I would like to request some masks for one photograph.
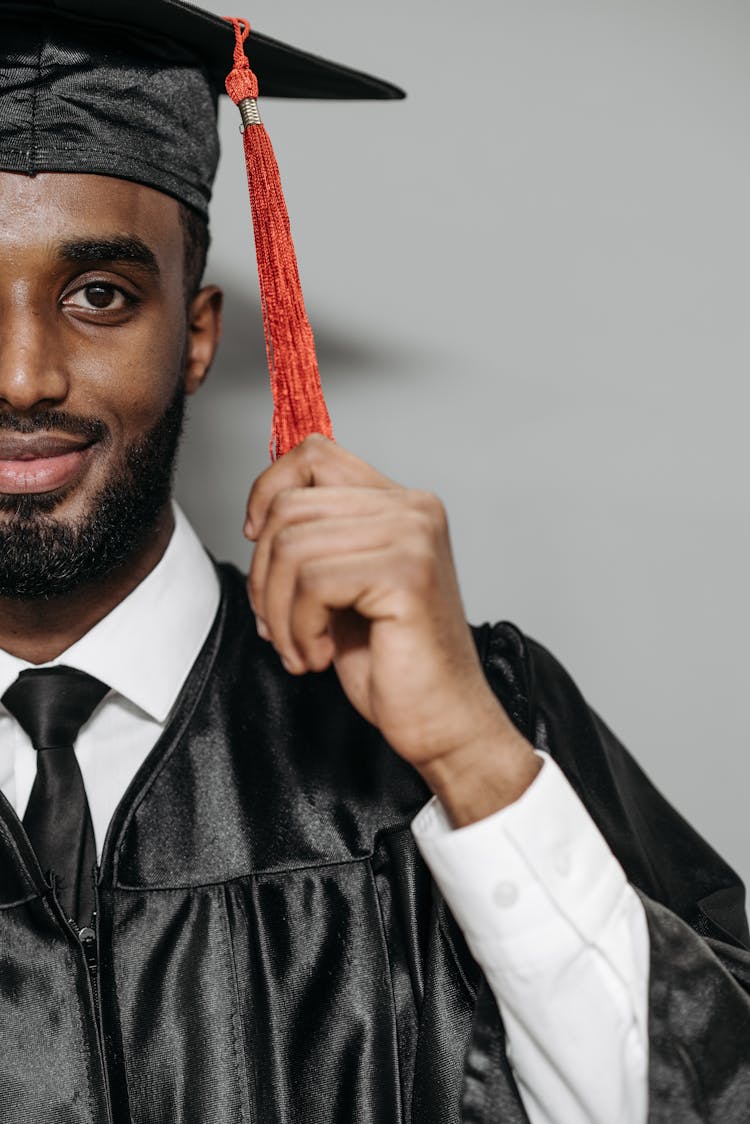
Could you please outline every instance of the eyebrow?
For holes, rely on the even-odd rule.
[[[103,263],[125,262],[141,266],[155,277],[160,277],[160,271],[156,257],[151,249],[137,236],[116,236],[111,238],[78,240],[68,241],[61,246],[60,252],[63,259],[73,263]]]

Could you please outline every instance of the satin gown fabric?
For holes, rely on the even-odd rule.
[[[99,966],[93,982],[82,948],[60,914],[8,802],[0,801],[0,1104],[3,1124],[250,1124],[519,1124],[526,1120],[504,1051],[503,1028],[493,998],[416,850],[409,823],[429,795],[418,777],[347,704],[333,672],[299,679],[284,674],[272,649],[257,638],[240,574],[224,566],[220,612],[161,739],[138,773],[115,815],[105,844],[99,886]],[[652,941],[650,1120],[738,1122],[748,1119],[750,968],[742,888],[732,872],[663,801],[549,654],[508,625],[476,629],[477,643],[492,686],[519,727],[560,762],[645,900]]]

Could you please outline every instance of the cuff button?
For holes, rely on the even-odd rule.
[[[515,904],[518,898],[518,890],[515,884],[511,882],[504,881],[496,884],[492,895],[494,903],[500,908],[508,908]]]

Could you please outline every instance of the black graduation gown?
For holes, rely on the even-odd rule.
[[[221,603],[216,622],[181,694],[166,731],[127,791],[107,835],[99,881],[98,949],[83,945],[65,922],[10,805],[0,799],[0,1120],[5,1124],[417,1124],[514,1124],[526,1120],[504,1053],[502,1025],[491,994],[417,852],[408,823],[429,794],[419,778],[346,703],[333,672],[299,679],[284,675],[271,648],[257,638],[239,572],[223,566]],[[507,624],[475,631],[486,673],[517,726],[558,759],[644,898],[652,938],[650,1120],[738,1122],[750,1119],[750,959],[742,890],[734,874],[662,800],[549,654]]]

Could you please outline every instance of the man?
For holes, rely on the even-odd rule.
[[[214,44],[232,51],[229,31],[183,5],[112,6],[111,19],[79,0],[53,15],[45,5],[0,5],[0,417],[0,894],[0,1113],[3,1121],[362,1122],[744,1120],[750,1098],[750,960],[742,891],[734,875],[661,799],[548,654],[509,625],[470,631],[465,626],[442,505],[433,497],[398,486],[332,443],[313,435],[260,476],[250,495],[246,531],[256,544],[250,580],[251,615],[242,576],[209,560],[169,495],[185,397],[205,382],[220,336],[221,293],[201,284],[205,212],[214,156],[190,137],[213,111]],[[358,78],[272,44],[269,54],[298,93]]]

